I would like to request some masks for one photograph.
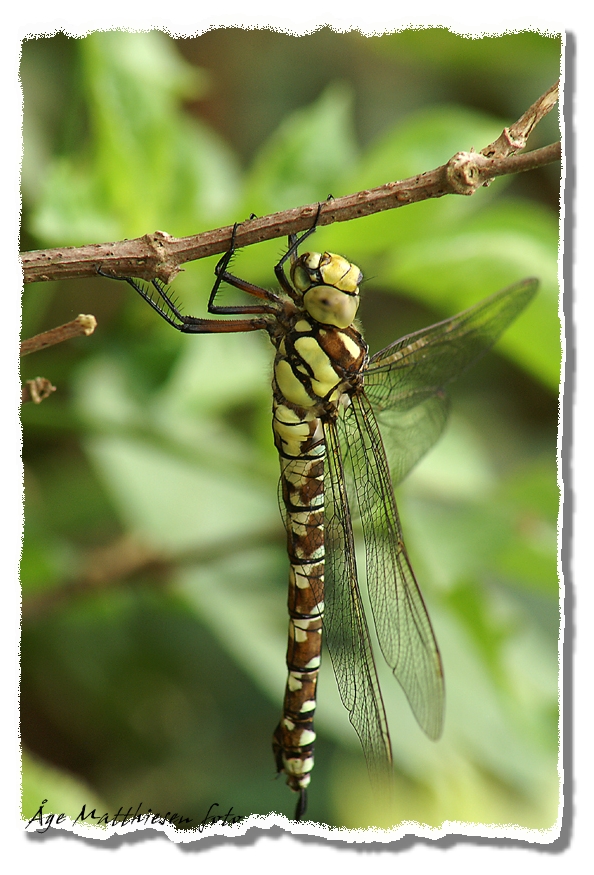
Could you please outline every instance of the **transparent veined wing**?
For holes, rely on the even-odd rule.
[[[331,422],[324,424],[327,451],[324,481],[325,591],[324,634],[342,701],[349,714],[349,719],[360,739],[372,779],[381,778],[390,769],[392,758],[390,738],[371,645],[370,637],[358,583],[355,555],[355,547],[344,477],[342,456],[335,424]]]
[[[379,422],[389,459],[393,484],[400,482],[440,436],[447,418],[448,402],[444,387],[460,375],[490,349],[504,331],[537,293],[538,279],[526,279],[500,291],[474,306],[448,319],[404,337],[374,355],[364,373],[365,393]]]
[[[367,583],[378,640],[384,657],[404,691],[417,721],[430,738],[437,739],[443,730],[444,684],[441,659],[429,617],[407,555],[395,501],[386,455],[372,408],[364,396],[355,395],[336,423],[349,492],[355,496],[364,534]]]
[[[392,485],[399,484],[416,464],[437,441],[445,428],[450,407],[448,395],[442,389],[409,409],[401,410],[397,406],[380,411],[376,414],[389,463]]]

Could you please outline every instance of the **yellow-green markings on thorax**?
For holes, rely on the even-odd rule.
[[[328,253],[306,253],[297,259],[291,270],[293,285],[302,295],[302,305],[278,346],[274,367],[273,429],[281,460],[281,488],[286,510],[287,545],[290,559],[289,590],[289,641],[287,655],[288,674],[282,719],[274,734],[274,747],[278,770],[286,773],[289,786],[298,791],[308,786],[314,762],[313,747],[315,739],[313,720],[316,703],[316,687],[321,655],[322,620],[324,605],[324,499],[323,486],[325,447],[322,419],[338,407],[339,400],[363,366],[367,349],[358,331],[352,326],[359,304],[358,286],[362,278],[360,270],[342,257]]]
[[[338,388],[344,377],[344,370],[350,370],[361,357],[361,337],[352,327],[359,304],[359,284],[362,278],[360,270],[340,256],[327,253],[306,253],[293,265],[291,275],[296,288],[302,293],[303,310],[292,329],[279,344],[274,371],[276,384],[285,401],[300,408],[312,408],[324,400],[337,401],[340,393]]]

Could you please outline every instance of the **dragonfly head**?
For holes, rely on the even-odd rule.
[[[359,285],[362,280],[362,274],[359,268],[338,254],[326,253],[305,253],[298,258],[291,267],[291,279],[296,289],[303,293],[303,306],[312,318],[321,323],[335,326],[344,329],[353,323],[359,304]]]

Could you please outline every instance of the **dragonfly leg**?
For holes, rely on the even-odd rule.
[[[296,294],[287,277],[284,270],[284,265],[290,258],[291,264],[296,260],[297,250],[301,245],[310,235],[314,233],[318,225],[323,203],[319,202],[317,212],[312,226],[303,233],[300,237],[295,234],[289,235],[288,240],[289,248],[274,268],[275,275],[282,289],[294,299],[296,299]]]
[[[253,306],[221,306],[214,303],[221,285],[224,282],[253,296],[278,305],[279,299],[274,293],[239,278],[230,273],[227,269],[233,256],[237,250],[235,244],[237,228],[239,223],[234,223],[230,247],[220,259],[215,268],[215,281],[211,290],[207,309],[209,313],[223,315],[268,313],[273,315],[277,314],[277,307],[268,304]]]
[[[108,278],[126,282],[171,325],[179,330],[182,330],[182,323],[189,317],[184,317],[166,286],[160,280],[155,278],[149,283],[143,284],[135,278],[110,274],[103,271],[100,266],[95,269],[99,275]]]
[[[318,225],[323,205],[323,202],[319,202],[315,218],[312,226],[303,233],[300,238],[297,234],[291,234],[288,238],[289,246],[288,250],[279,263],[282,266],[287,259],[290,259],[292,264],[296,259],[297,251],[298,249],[306,239],[314,233]],[[330,194],[327,199],[326,203],[334,198]]]
[[[269,330],[270,326],[269,318],[265,317],[251,319],[219,320],[203,319],[182,314],[175,300],[165,285],[159,280],[155,278],[149,283],[144,284],[134,278],[114,275],[105,272],[97,266],[97,274],[108,278],[126,282],[170,325],[183,333],[224,333],[245,332],[255,330]],[[262,306],[250,308],[229,308],[229,312],[241,314],[273,314],[277,312],[270,307]]]

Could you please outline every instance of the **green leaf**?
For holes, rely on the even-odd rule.
[[[34,819],[29,829],[41,832],[48,826],[48,815],[53,814],[57,816],[63,813],[72,820],[76,819],[84,805],[87,812],[95,808],[102,814],[109,809],[99,798],[95,791],[85,782],[71,774],[45,762],[27,752],[23,752],[22,765],[23,790],[22,797],[22,818],[28,821]]]
[[[330,194],[335,194],[335,186],[355,161],[356,149],[352,118],[352,95],[345,85],[337,82],[327,88],[316,102],[310,106],[296,111],[286,119],[259,152],[247,180],[246,203],[251,210],[261,213],[284,209],[325,199]]]
[[[184,115],[180,105],[181,98],[201,96],[206,80],[199,70],[183,62],[166,37],[156,31],[140,34],[113,31],[93,34],[78,42],[80,73],[87,90],[89,123],[93,137],[79,151],[58,157],[49,166],[43,193],[30,219],[33,232],[50,243],[77,244],[137,236],[161,227],[178,236],[197,232],[202,224],[213,222],[232,209],[241,191],[237,161],[227,146],[211,130]]]
[[[558,314],[557,227],[543,210],[534,205],[507,200],[444,234],[434,238],[430,244],[423,239],[394,249],[390,265],[384,261],[384,276],[389,284],[447,313],[461,311],[484,297],[522,278],[536,276],[540,281],[539,293],[530,306],[506,332],[497,347],[553,390],[558,390],[561,354],[560,343],[560,324]]]

